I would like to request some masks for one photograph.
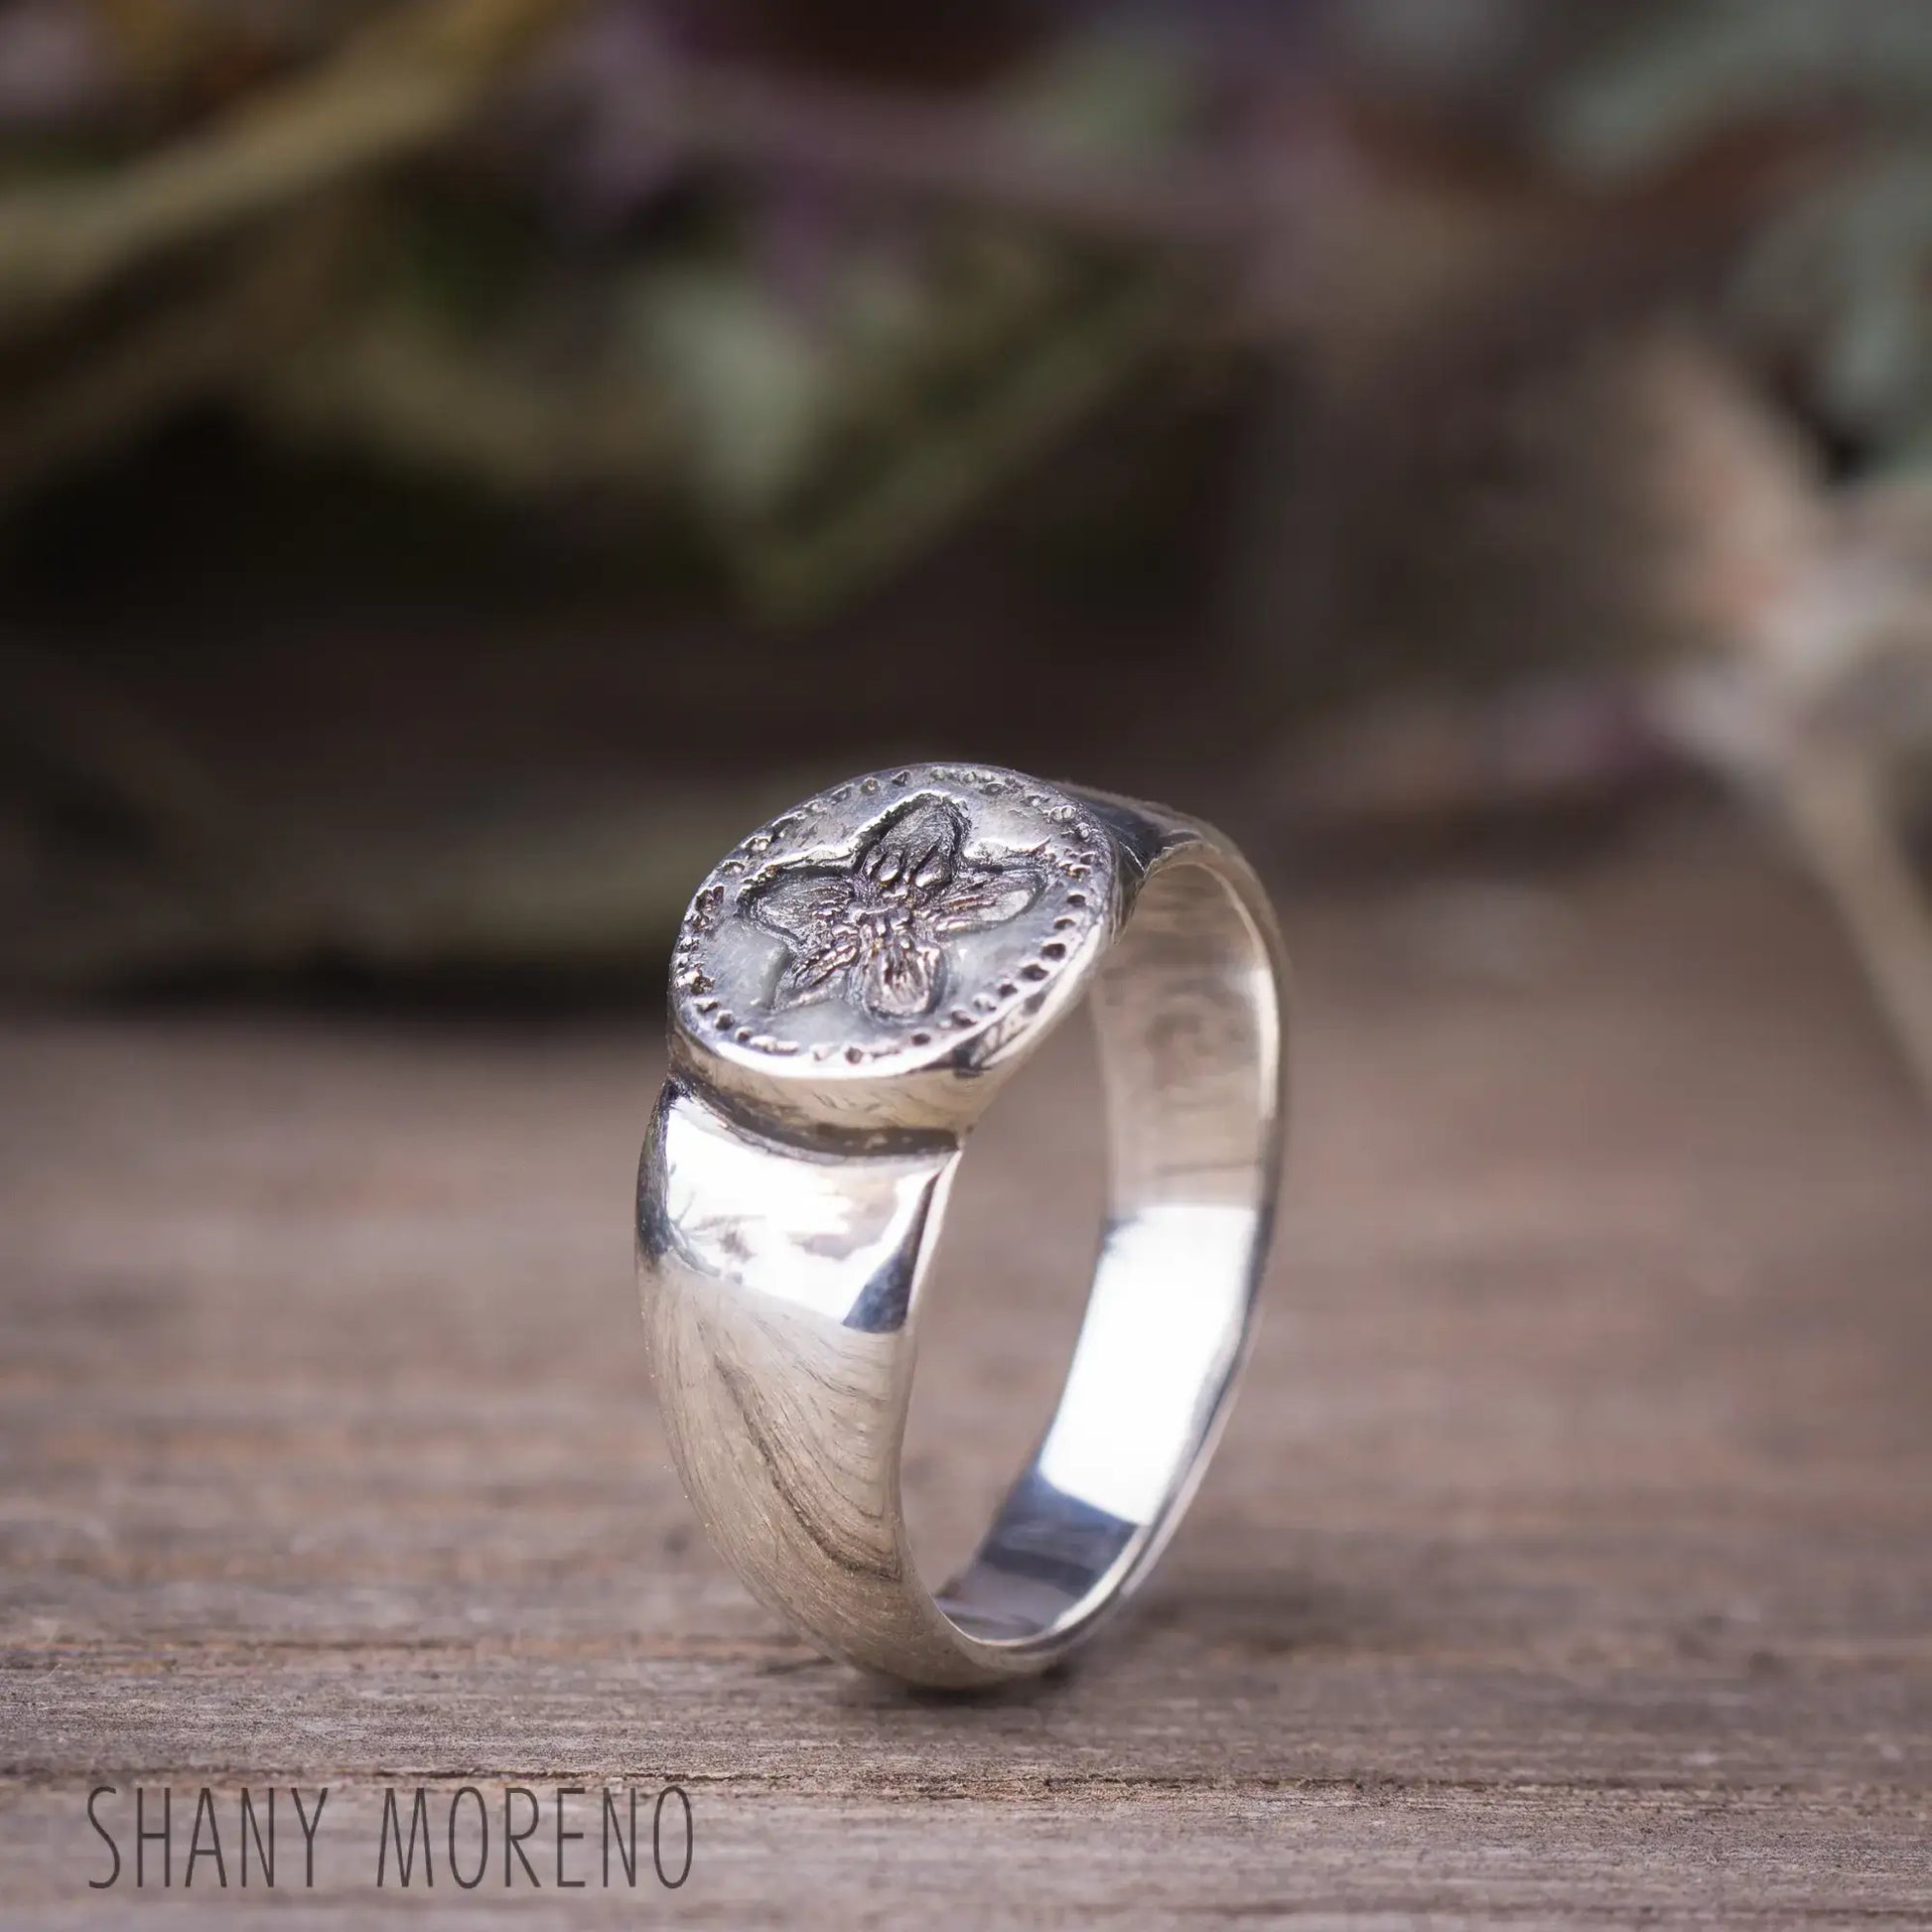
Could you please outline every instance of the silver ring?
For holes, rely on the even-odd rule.
[[[755,1593],[830,1654],[915,1683],[976,1686],[1042,1670],[1087,1635],[1144,1581],[1210,1456],[1247,1346],[1278,1185],[1284,1062],[1282,946],[1266,896],[1239,853],[1208,827],[1170,811],[989,767],[931,762],[834,785],[744,839],[703,882],[684,919],[671,967],[671,1069],[642,1148],[637,1210],[639,1268],[650,1352],[673,1457],[712,1537]],[[1096,1020],[1107,1099],[1109,1206],[1087,1311],[1056,1414],[973,1560],[936,1593],[923,1587],[908,1552],[898,1477],[924,1270],[968,1129],[1084,994]]]

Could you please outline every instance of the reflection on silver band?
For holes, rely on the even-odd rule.
[[[1045,1668],[1134,1590],[1173,1527],[1214,1444],[1248,1336],[1278,1180],[1284,1048],[1281,946],[1265,897],[1241,858],[1209,829],[1170,812],[975,765],[914,765],[856,779],[783,814],[727,855],[695,896],[673,959],[671,1071],[643,1147],[636,1220],[647,1331],[672,1453],[711,1534],[754,1590],[831,1654],[919,1683],[978,1685]],[[922,1586],[907,1550],[897,1466],[911,1383],[921,1281],[967,1131],[1048,1033],[1083,997],[1095,1015],[1107,1100],[1110,1204],[1089,1303],[1057,1413],[971,1563],[936,1594]]]

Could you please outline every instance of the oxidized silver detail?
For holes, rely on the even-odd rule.
[[[747,883],[739,902],[754,920],[784,939],[788,950],[767,1005],[778,1012],[843,993],[885,1022],[919,1019],[934,1010],[944,990],[944,945],[949,938],[1006,922],[1033,903],[1043,886],[1039,873],[1026,859],[975,865],[962,856],[967,834],[964,810],[945,797],[925,794],[895,807],[860,834],[851,851],[829,862],[807,858],[772,865]]]
[[[795,1058],[841,1071],[885,1072],[946,1056],[965,1039],[1042,1007],[1041,996],[1101,929],[1111,912],[1114,884],[1109,844],[1091,815],[1064,792],[995,767],[924,762],[834,785],[759,829],[723,859],[695,894],[672,958],[673,1015],[683,1033],[748,1063]]]

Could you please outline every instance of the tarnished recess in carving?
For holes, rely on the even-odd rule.
[[[842,994],[882,1020],[911,1020],[932,1013],[944,995],[944,941],[1012,919],[1034,902],[1044,883],[1038,868],[1027,861],[973,864],[962,855],[968,831],[962,810],[946,799],[930,796],[910,800],[880,818],[859,837],[849,855],[830,865],[803,862],[774,867],[746,886],[741,905],[754,920],[785,941],[787,950],[769,1004],[781,1012]]]

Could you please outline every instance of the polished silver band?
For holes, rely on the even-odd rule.
[[[1212,1449],[1246,1346],[1278,1184],[1284,1062],[1281,944],[1266,897],[1242,858],[1211,829],[1166,810],[979,766],[925,763],[853,779],[782,815],[735,849],[701,887],[681,932],[672,972],[672,1068],[645,1140],[638,1188],[639,1258],[647,1332],[672,1454],[713,1538],[754,1591],[832,1655],[915,1682],[965,1687],[1044,1669],[1133,1592],[1172,1532]],[[1083,994],[1097,1024],[1106,1099],[1110,1195],[1090,1299],[1058,1410],[973,1560],[935,1595],[922,1586],[908,1551],[898,1476],[924,1272],[967,1130]]]

